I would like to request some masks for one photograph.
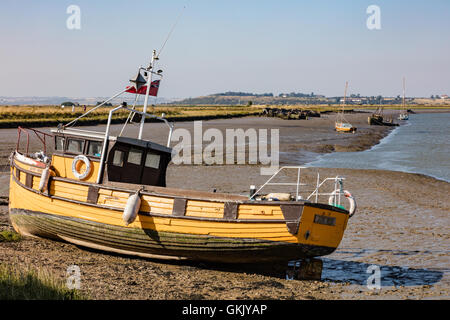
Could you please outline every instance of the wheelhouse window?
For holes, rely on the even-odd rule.
[[[64,150],[65,138],[61,136],[56,136],[55,145],[55,149],[58,151],[62,151]]]
[[[153,152],[148,152],[146,156],[145,166],[150,168],[159,169],[160,159],[160,155],[152,153]]]
[[[96,141],[89,141],[88,151],[88,155],[92,156],[99,157],[101,156],[102,148],[102,142]]]
[[[67,150],[69,152],[79,153],[83,153],[84,145],[85,141],[84,140],[74,139],[68,139]]]
[[[124,152],[120,150],[115,150],[113,159],[113,163],[111,163],[115,166],[119,166],[121,167],[123,166],[124,156]]]
[[[143,154],[142,150],[131,148],[128,154],[128,158],[127,162],[133,164],[137,165],[141,165],[142,156]]]

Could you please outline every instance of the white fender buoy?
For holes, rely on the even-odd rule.
[[[89,160],[86,156],[82,155],[79,155],[75,157],[72,163],[72,172],[75,177],[80,180],[82,180],[86,178],[89,174],[91,170],[91,164]],[[86,169],[83,173],[78,172],[77,167],[76,169],[78,161],[81,161],[85,163]]]
[[[39,186],[39,191],[42,192],[46,191],[47,188],[50,175],[50,171],[49,167],[45,167],[47,168],[43,169],[40,179]]]
[[[343,193],[344,195],[348,200],[350,204],[349,213],[349,217],[352,217],[356,211],[356,202],[354,198],[349,191],[345,190],[343,190]],[[340,192],[338,190],[334,190],[336,191],[333,191],[329,198],[329,205],[333,205],[334,207],[335,203],[334,202],[336,193]]]
[[[125,224],[127,226],[135,220],[139,211],[141,203],[140,193],[139,191],[134,194],[131,194],[128,198],[122,217]]]

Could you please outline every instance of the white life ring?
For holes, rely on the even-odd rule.
[[[352,217],[356,211],[356,202],[354,198],[349,191],[345,190],[343,190],[343,194],[348,200],[350,204],[349,213],[349,217]],[[329,202],[328,203],[333,206],[335,205],[335,196],[338,192],[339,194],[339,190],[336,190],[332,192],[329,198]]]
[[[77,179],[82,180],[86,178],[89,174],[91,170],[91,164],[89,160],[86,156],[82,155],[79,155],[75,157],[72,163],[72,172]],[[82,173],[78,172],[77,167],[77,165],[78,161],[82,161],[85,164],[86,168],[84,172]]]

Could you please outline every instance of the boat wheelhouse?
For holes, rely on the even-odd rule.
[[[134,138],[109,136],[107,142],[107,153],[103,170],[101,170],[101,157],[103,146],[105,142],[104,135],[83,130],[55,130],[51,131],[54,135],[55,149],[52,158],[53,166],[57,175],[64,178],[75,179],[80,179],[86,182],[99,182],[103,183],[116,182],[158,186],[165,187],[167,183],[165,179],[167,167],[171,159],[171,148],[149,141]],[[71,170],[75,157],[81,161],[75,165],[75,170]],[[84,178],[80,173],[85,173]],[[93,168],[87,168],[88,164]]]

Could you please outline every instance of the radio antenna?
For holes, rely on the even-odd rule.
[[[165,46],[172,33],[173,32],[181,17],[184,12],[184,10],[186,7],[186,5],[185,5],[180,13],[171,29],[163,44],[156,57],[157,58],[158,58]]]

